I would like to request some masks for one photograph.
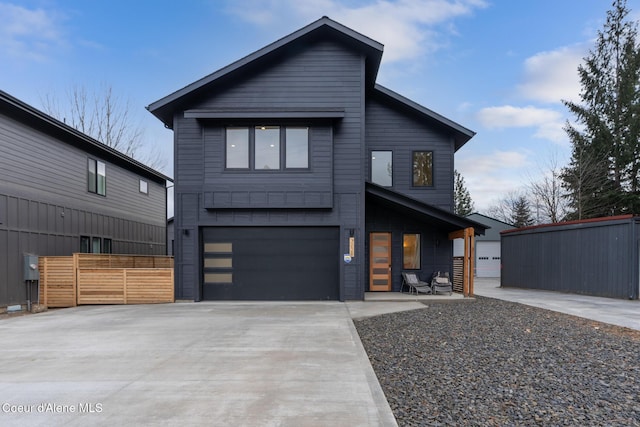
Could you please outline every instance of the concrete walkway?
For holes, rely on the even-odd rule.
[[[476,278],[474,286],[476,295],[511,301],[577,316],[619,326],[640,330],[640,300],[627,300],[588,296],[549,291],[511,288],[501,288],[499,279]]]
[[[0,320],[0,426],[166,425],[205,426],[395,426],[396,422],[353,325],[347,304],[337,302],[315,303],[225,303],[204,302],[154,305],[86,306]]]

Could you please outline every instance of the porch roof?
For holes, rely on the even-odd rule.
[[[365,185],[366,197],[397,211],[410,215],[418,219],[431,224],[435,224],[446,232],[450,232],[468,228],[473,228],[476,235],[484,235],[486,229],[490,227],[420,201],[372,183],[366,181]]]

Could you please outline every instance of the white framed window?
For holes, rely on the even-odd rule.
[[[148,194],[149,189],[148,188],[148,182],[144,180],[140,179],[139,184],[139,189],[140,193],[147,194]]]

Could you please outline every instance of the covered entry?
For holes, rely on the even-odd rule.
[[[339,300],[339,227],[207,227],[202,229],[202,294],[204,300]]]

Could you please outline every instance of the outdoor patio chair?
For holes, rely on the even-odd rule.
[[[413,294],[414,290],[417,296],[419,293],[430,294],[432,293],[431,285],[429,283],[422,281],[417,277],[416,273],[402,272],[403,281],[401,291],[405,288],[405,286],[409,288],[409,293]]]
[[[434,295],[440,292],[448,292],[451,296],[453,289],[452,283],[449,277],[449,272],[443,272],[437,271],[439,272],[434,272],[431,283],[431,288]]]

